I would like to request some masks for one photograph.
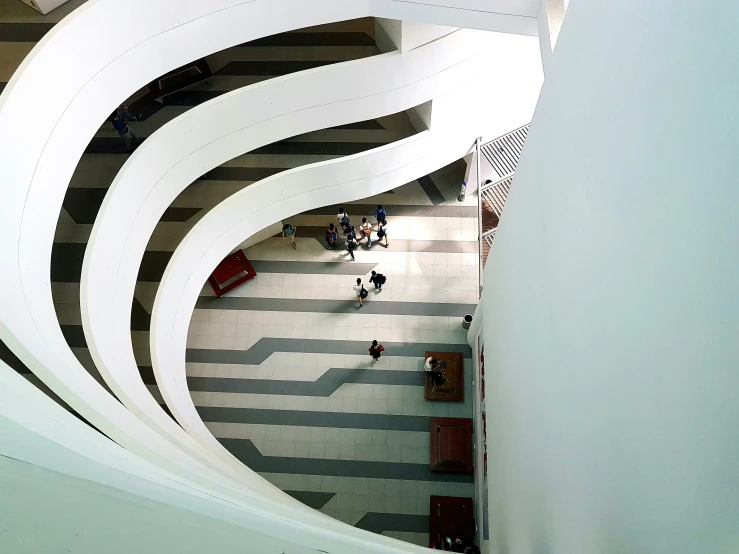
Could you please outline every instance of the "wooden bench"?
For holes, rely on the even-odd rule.
[[[463,354],[454,352],[435,352],[427,351],[424,355],[424,361],[430,357],[434,358],[444,365],[444,375],[449,381],[439,385],[435,385],[430,374],[425,373],[424,377],[425,381],[424,386],[424,399],[431,401],[439,401],[460,402],[464,402],[464,361]]]

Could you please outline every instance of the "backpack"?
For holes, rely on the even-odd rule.
[[[385,284],[386,280],[386,277],[382,274],[377,274],[378,279],[379,277],[380,284]]]
[[[347,243],[347,249],[351,251],[355,249],[355,244],[352,238],[348,238]]]
[[[383,238],[385,235],[385,231],[383,227],[379,227],[377,233],[378,238]]]
[[[380,221],[384,221],[386,218],[386,210],[384,209],[377,211],[376,216],[377,220]]]
[[[367,298],[368,294],[368,290],[365,288],[363,284],[361,285],[360,296],[362,299]]]
[[[344,215],[340,221],[341,226],[345,226],[349,225],[350,221],[350,218],[346,215]]]
[[[326,229],[325,234],[325,239],[329,242],[334,243],[337,239],[337,235],[335,230]]]

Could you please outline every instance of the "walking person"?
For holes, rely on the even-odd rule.
[[[327,244],[331,249],[335,248],[337,242],[338,236],[337,231],[333,223],[331,223],[325,232],[325,240]]]
[[[350,223],[350,219],[343,207],[340,207],[337,215],[337,219],[342,228],[342,229],[346,230]]]
[[[346,246],[352,261],[355,261],[354,250],[358,247],[358,243],[355,237],[353,236],[348,236],[346,240]]]
[[[296,227],[289,223],[285,223],[282,228],[282,241],[284,242],[286,236],[290,237],[292,244],[292,249],[296,249],[297,247],[295,243]]]
[[[377,209],[375,212],[375,216],[378,223],[379,224],[385,221],[386,221],[386,217],[387,215],[386,210],[381,206],[383,205],[379,205],[378,204]]]
[[[369,348],[369,352],[371,356],[373,363],[377,363],[381,357],[381,353],[386,349],[380,344],[379,344],[377,340],[373,340],[371,347]]]
[[[357,295],[357,298],[359,303],[358,307],[362,307],[363,303],[363,299],[365,299],[368,295],[368,289],[364,285],[361,280],[361,278],[357,278],[356,284],[353,288]]]
[[[378,238],[378,243],[382,245],[382,239],[385,238],[385,244],[383,245],[385,248],[389,247],[388,225],[386,220],[378,224],[377,236]]]
[[[372,276],[370,277],[369,282],[374,284],[376,289],[380,292],[382,291],[382,285],[386,282],[386,278],[383,274],[377,273],[374,269],[371,273]]]
[[[367,237],[367,242],[368,248],[371,248],[371,239],[372,225],[368,221],[366,217],[363,217],[360,226],[360,232],[362,238]]]
[[[133,140],[138,140],[135,134],[128,124],[128,119],[136,120],[138,119],[125,109],[125,107],[122,107],[113,112],[111,116],[111,123],[123,140],[125,146],[128,153],[134,152]]]

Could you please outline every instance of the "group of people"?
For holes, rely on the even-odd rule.
[[[339,238],[339,228],[341,228],[341,234],[345,236],[346,247],[349,253],[351,260],[355,260],[354,252],[362,240],[366,238],[368,250],[372,245],[372,233],[376,231],[377,242],[385,247],[389,247],[389,240],[387,218],[387,211],[379,204],[375,213],[377,229],[373,229],[373,226],[366,217],[362,218],[358,231],[351,223],[350,218],[342,206],[340,207],[337,216],[338,225],[331,223],[325,231],[324,239],[330,248],[336,248]],[[384,238],[384,244],[381,242]]]

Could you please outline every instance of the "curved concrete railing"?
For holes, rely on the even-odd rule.
[[[130,331],[130,307],[139,268],[150,236],[165,210],[187,185],[205,172],[240,154],[288,136],[294,136],[320,128],[388,115],[428,101],[473,80],[480,69],[494,63],[494,58],[481,54],[471,57],[470,52],[489,52],[502,50],[521,38],[503,35],[481,36],[486,34],[473,31],[459,31],[402,56],[397,52],[272,79],[225,95],[191,110],[166,125],[146,140],[118,174],[99,212],[86,252],[81,284],[81,309],[87,342],[97,367],[117,397],[148,424],[162,432],[176,437],[184,432],[159,407],[141,380],[133,352]],[[207,447],[225,463],[239,471],[246,469],[209,434]]]
[[[520,122],[532,113],[536,96],[529,94],[529,103],[525,102],[528,77],[511,71],[504,94],[511,95],[510,102],[491,101],[489,85],[495,81],[489,76],[494,72],[477,72],[479,78],[472,83],[464,83],[434,100],[432,129],[398,142],[360,154],[285,171],[254,184],[224,200],[197,223],[176,250],[168,266],[157,293],[151,323],[151,345],[152,363],[159,388],[169,408],[183,427],[206,444],[215,441],[195,410],[188,390],[185,369],[186,340],[191,316],[204,282],[219,262],[248,237],[274,223],[306,210],[333,203],[343,203],[382,193],[442,167],[467,154],[478,135],[496,131],[496,126],[509,125],[514,117]],[[505,105],[507,113],[502,113],[501,105]],[[483,66],[490,69],[490,60]]]
[[[145,83],[183,63],[244,41],[295,28],[370,15],[413,19],[459,26],[494,28],[505,19],[491,11],[472,11],[459,8],[476,0],[457,0],[454,7],[386,0],[334,0],[313,3],[308,11],[300,0],[164,0],[154,3],[138,0],[91,0],[54,28],[29,55],[0,96],[0,152],[4,153],[0,168],[4,191],[0,212],[0,254],[3,266],[0,276],[4,297],[0,335],[28,366],[66,402],[125,449],[177,474],[188,477],[202,490],[233,502],[259,502],[246,495],[253,488],[268,496],[283,498],[274,488],[255,479],[245,489],[215,469],[219,464],[184,439],[172,444],[121,405],[91,378],[68,349],[56,319],[49,280],[50,255],[56,221],[67,185],[87,142],[111,109]],[[109,23],[120,13],[147,13],[135,27],[111,27]]]

